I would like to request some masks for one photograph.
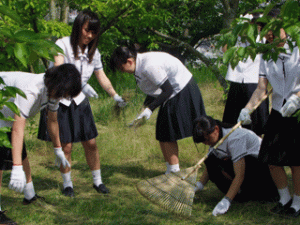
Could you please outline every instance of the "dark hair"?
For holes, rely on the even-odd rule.
[[[110,66],[113,71],[118,70],[120,70],[122,65],[126,63],[128,58],[132,58],[136,59],[137,53],[135,47],[122,47],[120,46],[115,49],[110,59]]]
[[[48,69],[45,74],[44,79],[45,86],[47,87],[48,91],[48,96],[52,98],[58,99],[64,97],[72,97],[72,98],[78,95],[81,91],[81,74],[73,64],[62,64],[62,65]]]
[[[203,136],[211,134],[214,131],[215,127],[215,126],[219,126],[220,130],[220,134],[222,134],[222,132],[221,128],[232,128],[234,125],[222,122],[218,120],[216,120],[209,116],[203,116],[196,118],[193,122],[193,139],[195,143],[200,143],[205,141],[205,137]],[[219,135],[219,139],[220,139],[222,135]]]
[[[97,47],[98,45],[100,32],[100,21],[96,13],[91,12],[93,11],[87,10],[83,10],[85,11],[80,12],[75,19],[72,29],[71,38],[71,44],[76,60],[78,57],[78,46],[82,33],[82,28],[85,23],[88,22],[88,30],[91,30],[95,32],[96,36],[88,45],[88,51],[89,63],[91,63]]]
[[[198,118],[196,118],[193,122],[193,141],[196,143],[200,143],[205,141],[205,137],[203,136],[211,134],[214,130],[216,125],[217,125],[216,120],[209,116],[202,116]]]

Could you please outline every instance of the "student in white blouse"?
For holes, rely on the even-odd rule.
[[[254,61],[249,57],[244,61],[239,62],[237,66],[233,70],[229,64],[226,79],[226,80],[230,81],[230,87],[227,98],[222,121],[226,123],[235,124],[238,118],[239,114],[241,110],[250,99],[257,86],[259,78],[259,69],[262,55],[258,54]],[[245,125],[245,128],[253,130],[256,134],[261,136],[264,132],[263,129],[267,121],[269,114],[269,102],[267,98],[251,115],[252,123],[248,125]],[[246,47],[250,45],[248,42],[242,44],[240,36],[238,39],[237,47]],[[256,41],[257,42],[264,43],[266,39],[260,40],[259,34]],[[254,23],[258,17],[258,15],[253,18],[251,22]],[[258,22],[258,29],[260,32],[260,25]],[[225,52],[226,50],[226,45],[222,50]]]
[[[98,134],[89,102],[88,97],[99,97],[94,89],[87,83],[92,74],[94,73],[99,83],[110,96],[117,102],[119,106],[124,107],[126,104],[122,98],[115,91],[110,81],[105,74],[101,60],[101,56],[97,48],[99,39],[100,23],[98,16],[89,10],[86,10],[79,13],[74,22],[71,35],[70,37],[65,37],[57,40],[56,44],[63,50],[64,54],[60,54],[55,57],[54,65],[57,66],[66,63],[71,63],[75,65],[81,74],[82,78],[83,91],[75,98],[71,99],[61,99],[60,104],[60,108],[58,111],[58,121],[60,129],[60,136],[64,153],[71,165],[71,155],[73,142],[81,142],[85,151],[86,159],[92,174],[93,180],[93,187],[100,193],[108,193],[109,189],[103,184],[101,175],[99,151],[96,142],[96,138]],[[74,196],[73,184],[71,178],[71,168],[65,168],[61,167],[60,169],[63,180],[63,194],[70,197]],[[38,137],[40,139],[49,141],[49,136],[46,127],[45,114],[41,113],[40,126]]]
[[[300,53],[298,47],[295,46],[292,52],[290,50],[286,40],[287,36],[284,30],[280,29],[280,37],[276,38],[271,30],[267,33],[266,38],[269,43],[273,43],[275,39],[280,40],[277,46],[285,48],[286,53],[280,53],[276,62],[272,60],[266,61],[262,61],[259,74],[260,74],[258,86],[247,105],[241,111],[238,119],[247,123],[251,122],[249,112],[258,101],[264,97],[269,82],[273,88],[272,105],[272,110],[266,125],[266,132],[262,144],[259,156],[259,160],[269,165],[272,177],[278,189],[280,197],[279,203],[275,207],[271,209],[271,213],[280,214],[287,217],[298,217],[300,213],[300,153],[299,149],[300,143],[299,132],[300,128],[300,124],[297,120],[297,118],[292,116],[296,111],[300,109]],[[287,175],[283,166],[291,166],[294,193],[293,198],[290,195]],[[270,15],[274,17],[279,14],[279,10],[271,10]]]
[[[35,192],[32,180],[30,167],[24,142],[24,132],[26,119],[34,116],[40,109],[47,108],[47,113],[48,127],[56,157],[56,165],[66,167],[70,166],[62,151],[57,120],[57,112],[59,105],[59,99],[63,97],[75,97],[81,92],[81,77],[76,67],[70,64],[64,64],[64,65],[48,69],[45,74],[36,74],[21,72],[0,72],[0,77],[4,80],[5,84],[0,88],[4,90],[6,86],[10,86],[17,87],[25,93],[26,99],[17,94],[15,99],[11,99],[20,110],[20,116],[14,114],[10,109],[5,106],[1,111],[5,117],[11,117],[15,119],[13,122],[0,120],[0,127],[12,127],[12,131],[8,133],[9,139],[11,139],[12,149],[4,147],[0,147],[0,157],[1,180],[2,182],[2,170],[7,170],[12,169],[9,188],[19,192],[24,192],[23,204],[27,205],[35,201],[40,198]],[[5,218],[1,210],[1,219]]]
[[[111,57],[111,65],[112,67],[128,73],[134,74],[138,86],[147,96],[144,105],[145,109],[136,119],[144,118],[149,119],[152,113],[156,108],[160,107],[157,118],[156,127],[156,138],[159,142],[167,167],[166,173],[180,171],[178,153],[179,155],[177,140],[192,136],[192,121],[197,117],[205,114],[205,110],[201,94],[198,86],[189,70],[185,67],[179,59],[169,54],[162,52],[155,52],[137,53],[134,48],[122,47],[117,47]]]
[[[205,162],[206,167],[200,179],[196,184],[195,191],[201,191],[210,179],[226,196],[217,204],[212,213],[215,216],[223,214],[227,212],[233,200],[243,202],[252,200],[265,201],[274,201],[278,199],[278,195],[276,187],[272,179],[268,166],[258,162],[258,156],[261,143],[261,138],[252,131],[244,128],[239,128],[232,132],[217,149],[212,148],[221,138],[229,133],[231,129],[230,125],[218,121],[208,116],[204,116],[194,120],[193,135],[193,139],[195,143],[202,143],[210,146],[208,156]]]

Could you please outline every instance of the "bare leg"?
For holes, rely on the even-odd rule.
[[[72,147],[72,143],[64,143],[63,145],[62,143],[62,148],[66,158],[70,164],[71,166],[71,157]],[[68,168],[64,168],[61,164],[60,169],[61,173],[67,173],[71,171],[71,168],[67,167]]]
[[[286,173],[283,167],[279,166],[269,165],[270,172],[273,180],[277,188],[278,189],[282,189],[288,186],[288,181]]]
[[[82,142],[83,147],[84,147],[87,164],[88,164],[91,171],[98,170],[100,169],[100,160],[99,151],[97,147],[96,140],[95,138],[84,142]]]
[[[2,182],[3,172],[4,171],[0,170],[0,194],[1,192]],[[1,207],[1,203],[0,206]],[[1,212],[1,209],[0,210]]]
[[[178,152],[178,145],[176,141],[174,142],[160,142],[160,145],[164,158],[167,163],[168,161],[170,165],[174,165],[179,163]]]
[[[291,166],[292,176],[293,181],[294,193],[295,194],[298,196],[300,196],[300,166]]]
[[[31,170],[28,158],[27,156],[23,161],[23,169],[25,173],[26,177],[26,182],[29,183],[32,181]]]

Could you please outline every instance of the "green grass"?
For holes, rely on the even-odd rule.
[[[140,180],[162,175],[165,171],[165,165],[158,143],[155,139],[155,124],[157,109],[146,124],[136,129],[125,126],[134,119],[143,101],[144,96],[140,93],[136,94],[134,89],[123,89],[122,94],[129,96],[130,102],[123,112],[117,113],[112,109],[114,105],[113,100],[106,98],[91,100],[92,109],[94,113],[99,134],[97,141],[101,159],[101,169],[104,182],[112,191],[108,196],[99,194],[92,188],[92,176],[86,163],[84,153],[81,144],[74,144],[72,172],[75,198],[71,199],[61,195],[62,179],[59,171],[54,165],[54,155],[50,145],[36,139],[36,128],[38,124],[38,115],[28,123],[26,134],[26,142],[36,191],[39,195],[44,196],[49,204],[33,204],[25,207],[21,203],[24,196],[7,188],[10,176],[10,171],[4,172],[2,191],[2,210],[8,210],[7,215],[12,218],[20,224],[50,224],[107,224],[111,225],[116,224],[182,224],[186,225],[201,224],[299,224],[299,219],[286,220],[269,214],[268,211],[275,203],[269,203],[263,204],[255,202],[241,203],[234,203],[226,215],[215,217],[211,215],[213,208],[222,198],[223,194],[210,182],[200,194],[194,200],[192,216],[188,218],[176,216],[154,205],[141,196],[136,189],[136,185]],[[204,100],[207,113],[217,119],[221,119],[224,106],[222,98],[223,93],[219,85],[211,82],[200,83],[200,87]],[[191,138],[179,141],[180,155],[180,164],[182,169],[192,166],[206,154],[207,147],[201,144],[196,148]],[[203,169],[201,168],[198,173],[199,177]]]

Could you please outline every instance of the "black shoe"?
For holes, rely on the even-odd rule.
[[[101,193],[106,194],[110,192],[108,188],[105,188],[107,187],[103,184],[98,185],[100,186],[96,186],[94,183],[93,188],[95,188],[98,193]]]
[[[29,200],[25,198],[23,200],[23,205],[28,205],[34,202],[38,199],[43,200],[41,201],[45,201],[45,198],[37,195],[37,193],[34,197]]]
[[[0,224],[15,225],[16,225],[18,224],[9,218],[4,214],[6,211],[0,211]]]
[[[63,189],[62,192],[65,196],[70,197],[74,197],[74,191],[72,187],[67,187]]]
[[[299,216],[300,214],[300,210],[296,211],[293,207],[291,207],[289,208],[282,213],[283,218],[284,217],[291,218],[295,218]]]
[[[290,207],[292,203],[292,199],[284,205],[283,204],[279,202],[275,207],[270,210],[270,212],[276,214],[281,214],[285,212],[283,211],[285,211],[290,208]]]

